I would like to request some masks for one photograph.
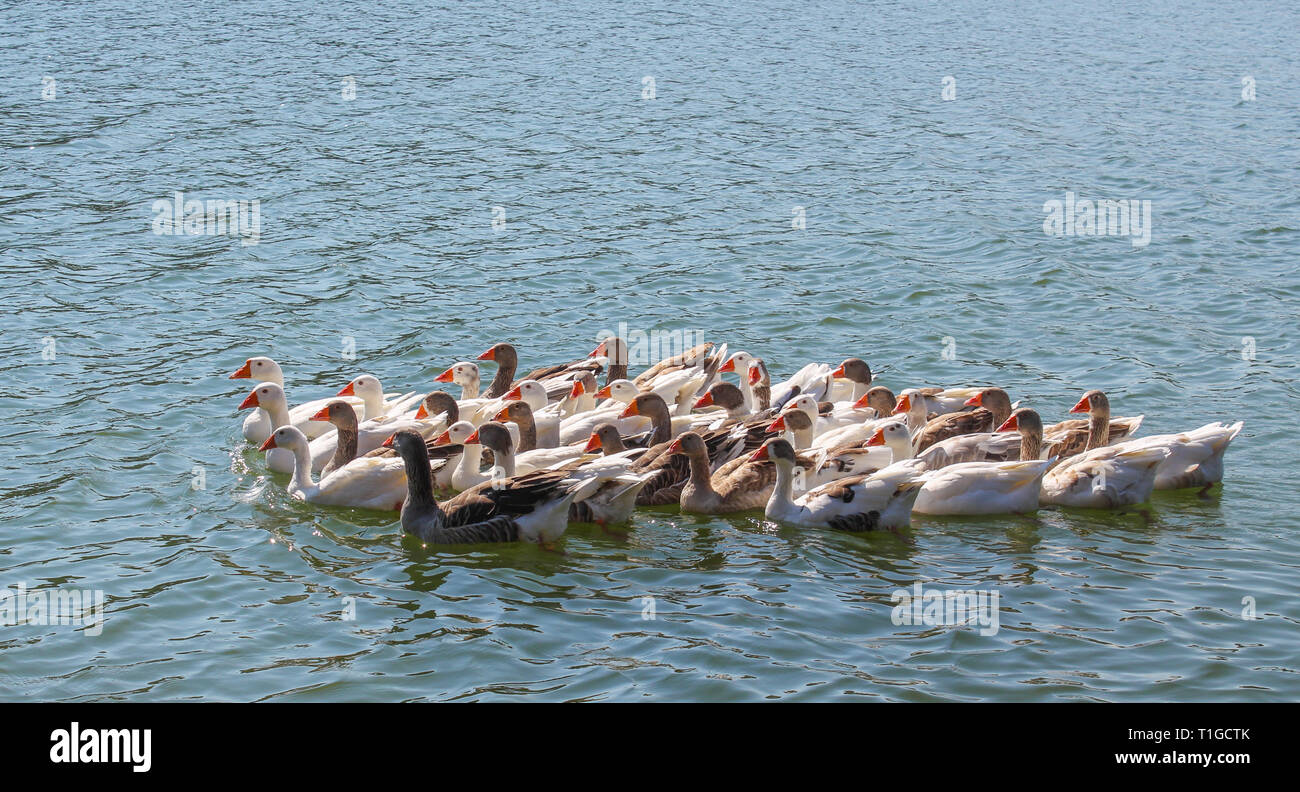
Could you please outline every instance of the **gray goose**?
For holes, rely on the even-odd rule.
[[[442,544],[463,544],[518,541],[550,543],[563,534],[568,522],[568,509],[584,484],[568,478],[565,472],[549,470],[485,482],[441,503],[435,499],[427,449],[424,440],[416,432],[400,431],[390,439],[403,460],[407,474],[408,494],[401,511],[401,520],[404,531],[427,543]]]
[[[347,402],[340,400],[333,400],[313,416],[311,420],[328,422],[336,427],[338,437],[333,456],[321,470],[320,475],[322,479],[330,473],[342,467],[356,458],[358,446],[358,422],[354,408]]]

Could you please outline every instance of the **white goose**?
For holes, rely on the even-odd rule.
[[[1156,467],[1154,488],[1160,490],[1199,487],[1204,493],[1223,478],[1223,456],[1229,444],[1242,430],[1245,422],[1239,421],[1231,425],[1215,422],[1184,433],[1157,435],[1126,441],[1121,444],[1124,448],[1166,448],[1170,454]]]
[[[258,384],[241,403],[238,409],[259,408],[268,414],[272,428],[271,436],[281,428],[291,426],[288,404],[281,386],[270,382],[264,382]],[[265,457],[268,468],[275,472],[284,473],[294,473],[294,458],[291,450],[272,447],[266,452]],[[333,426],[326,424],[333,431]]]
[[[1123,443],[1112,446],[1105,446],[1071,457],[1044,476],[1040,496],[1040,503],[1076,507],[1109,508],[1138,504],[1147,501],[1154,487],[1157,466],[1170,454],[1167,446],[1129,447]]]
[[[294,462],[292,477],[287,489],[291,497],[317,504],[384,510],[399,509],[405,497],[407,486],[405,469],[401,459],[392,457],[361,457],[334,471],[318,482],[313,482],[309,470],[310,461],[307,438],[301,431],[291,426],[279,427],[262,445],[261,449],[269,453],[277,450],[289,452]]]

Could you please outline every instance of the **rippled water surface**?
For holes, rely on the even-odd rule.
[[[7,4],[0,14],[0,292],[3,296],[0,488],[0,585],[102,589],[110,600],[102,636],[63,626],[0,626],[0,697],[12,699],[282,700],[419,699],[1286,700],[1299,696],[1295,450],[1300,156],[1300,13],[1287,3],[1105,3],[1074,12],[1054,3],[655,3],[289,3],[276,1],[167,7],[125,2]],[[642,510],[624,538],[576,525],[553,554],[528,545],[433,553],[403,541],[393,517],[295,503],[240,438],[237,406],[246,384],[225,379],[248,355],[270,354],[284,365],[291,399],[328,395],[363,370],[395,390],[428,389],[438,371],[501,340],[517,344],[525,367],[575,358],[621,321],[634,329],[692,329],[763,356],[781,378],[808,361],[866,357],[889,387],[997,383],[1058,421],[1086,388],[1105,388],[1118,415],[1146,414],[1145,434],[1244,418],[1221,493],[1158,493],[1147,525],[1137,514],[1046,510],[1028,518],[918,519],[904,533],[861,536],[777,527],[752,514],[723,519]],[[1126,239],[1046,236],[1043,203],[1078,197],[1151,200],[1154,234],[1144,248]],[[914,584],[998,591],[1001,630],[893,625],[890,592]],[[155,236],[152,203],[181,189],[191,198],[260,200],[259,244],[228,236]],[[355,338],[357,360],[342,359],[342,338]]]

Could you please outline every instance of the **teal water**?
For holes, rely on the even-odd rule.
[[[0,10],[0,260],[1,328],[0,585],[104,590],[109,604],[101,636],[64,626],[0,626],[0,698],[38,700],[1289,700],[1299,696],[1295,450],[1300,161],[1299,11],[1274,3],[1103,3],[1068,12],[1057,3],[769,3],[665,5],[646,3],[292,4],[274,1],[169,7],[127,2],[23,2]],[[525,367],[581,356],[620,321],[635,329],[692,329],[764,357],[780,379],[808,361],[864,356],[890,387],[997,383],[1058,421],[1086,388],[1106,389],[1117,415],[1146,414],[1145,434],[1244,419],[1221,492],[1157,494],[1148,524],[1134,514],[1048,510],[1023,518],[919,519],[898,537],[784,529],[751,514],[724,519],[643,510],[623,538],[576,525],[553,554],[528,545],[432,553],[404,542],[392,517],[294,503],[238,435],[243,384],[225,379],[247,356],[267,353],[283,363],[292,400],[331,394],[358,372],[377,374],[390,390],[428,389],[439,371],[502,340],[517,344]],[[893,625],[890,592],[915,584],[998,591],[1001,630]],[[1152,240],[1046,236],[1043,205],[1066,195],[1152,201]],[[152,203],[179,190],[195,198],[260,200],[261,238],[154,235]],[[343,337],[355,338],[356,360],[342,359]]]

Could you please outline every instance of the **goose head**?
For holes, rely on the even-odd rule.
[[[458,419],[459,409],[456,400],[447,393],[440,391],[433,391],[424,398],[415,416],[418,421],[446,413],[449,421],[453,423]]]
[[[246,360],[240,368],[230,375],[228,379],[252,379],[259,382],[270,382],[283,387],[284,382],[281,368],[275,361],[268,357],[254,357]]]
[[[757,386],[761,385],[770,387],[771,379],[766,367],[765,362],[760,358],[755,357],[751,360],[747,376],[748,382],[751,386]]]
[[[261,445],[259,450],[265,451],[276,448],[282,448],[297,452],[300,449],[304,451],[308,448],[308,440],[303,432],[292,425],[279,428]]]
[[[610,423],[602,423],[595,427],[584,449],[584,453],[589,453],[598,450],[603,450],[606,455],[618,453],[626,450],[616,427]]]
[[[878,428],[865,444],[867,447],[882,446],[888,447],[892,453],[892,461],[898,461],[912,457],[910,430],[902,420],[888,423]]]
[[[747,376],[750,364],[754,358],[749,353],[742,351],[736,351],[718,370],[719,373],[724,373],[733,372],[738,374],[743,377]]]
[[[981,406],[993,413],[1000,423],[1007,420],[1012,411],[1011,401],[1008,394],[1001,388],[993,387],[982,390],[964,402],[964,406]]]
[[[766,442],[750,457],[750,461],[758,461],[766,459],[772,460],[778,467],[788,471],[793,469],[797,461],[794,448],[788,441],[782,438],[774,438]]]
[[[475,431],[474,425],[467,421],[456,421],[431,442],[435,446],[454,444],[466,444]]]
[[[332,400],[312,417],[311,421],[329,422],[341,430],[347,430],[356,431],[358,423],[356,413],[351,404],[341,400]]]
[[[708,449],[702,438],[694,432],[688,431],[677,437],[667,449],[667,453],[672,454],[680,453],[690,457],[701,457],[707,460],[708,456]]]
[[[495,414],[492,420],[496,422],[514,422],[522,427],[531,426],[534,422],[533,410],[527,402],[517,400],[509,403],[502,409]]]
[[[599,389],[595,395],[597,399],[606,399],[613,398],[625,404],[631,404],[640,392],[634,383],[626,379],[618,379]]]
[[[337,396],[352,396],[362,399],[365,407],[365,413],[363,417],[367,419],[377,417],[383,406],[383,391],[380,381],[372,375],[365,374],[355,378],[351,381],[338,392]]]
[[[1085,393],[1075,406],[1071,408],[1070,413],[1088,413],[1093,417],[1110,418],[1110,410],[1108,398],[1101,390],[1094,389]]]
[[[1036,436],[1041,438],[1043,430],[1041,418],[1037,412],[1030,408],[1019,408],[1011,413],[1007,420],[994,430],[998,432],[1017,431],[1022,435]]]
[[[788,402],[783,409],[783,412],[788,412],[792,410],[798,410],[803,412],[808,416],[810,420],[815,420],[819,414],[819,405],[815,398],[808,394],[804,394],[797,397]]]
[[[512,369],[516,366],[518,361],[517,352],[511,344],[502,342],[495,344],[477,357],[477,360],[495,361],[499,367],[508,367]]]
[[[600,341],[597,347],[587,357],[606,357],[610,366],[620,365],[626,367],[628,363],[628,348],[624,340],[617,336],[610,336]]]
[[[278,418],[287,424],[288,420],[288,404],[283,389],[280,385],[270,382],[261,382],[245,398],[239,406],[240,410],[259,407],[267,411],[274,419]]]
[[[724,408],[730,417],[736,417],[744,413],[744,396],[740,389],[730,383],[718,382],[705,395],[695,402],[694,407],[699,408],[711,406],[719,406]]]
[[[480,370],[475,362],[463,361],[454,364],[436,377],[435,382],[451,383],[464,388],[477,388],[480,382]]]
[[[534,411],[540,410],[548,405],[548,397],[545,387],[540,383],[534,380],[524,380],[517,385],[510,389],[502,398],[506,400],[524,401]]]
[[[497,459],[501,459],[514,453],[513,439],[505,426],[495,421],[488,421],[479,426],[475,432],[466,439],[466,443],[478,443],[493,451]]]
[[[636,396],[618,417],[625,418],[636,416],[645,416],[653,419],[659,417],[665,420],[669,420],[668,408],[662,397],[652,393],[644,393]]]
[[[926,422],[927,410],[925,400],[916,389],[907,389],[900,394],[892,411],[892,415],[906,415],[909,421],[919,426]]]
[[[864,360],[855,357],[846,359],[832,373],[832,377],[846,379],[855,383],[867,386],[871,384],[873,377],[870,367]]]
[[[813,425],[812,421],[803,410],[792,410],[781,414],[765,428],[767,432],[790,432],[794,439],[796,447],[807,447],[813,439],[812,433]]]
[[[877,416],[884,417],[893,413],[897,401],[894,395],[888,388],[881,386],[876,386],[871,388],[859,399],[851,405],[856,409],[869,408],[875,410]]]

